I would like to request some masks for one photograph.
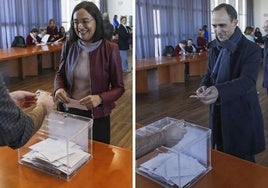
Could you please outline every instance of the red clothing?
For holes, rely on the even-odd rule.
[[[201,50],[206,51],[207,49],[207,40],[203,37],[198,37],[197,40],[197,44],[199,52]]]
[[[51,35],[50,36],[49,41],[52,42],[56,40],[57,40],[59,35],[57,26],[53,27],[49,27],[48,25],[47,30],[47,34]]]
[[[30,34],[26,37],[26,44],[27,46],[34,45],[35,45],[34,41]]]
[[[174,56],[178,56],[181,55],[182,50],[180,46],[178,44],[175,48],[174,52]],[[185,53],[186,53],[186,52],[184,49]]]
[[[115,101],[121,97],[125,90],[124,88],[123,79],[121,58],[120,56],[117,44],[110,42],[106,40],[103,40],[99,47],[93,51],[89,53],[89,62],[91,79],[91,90],[93,95],[98,94],[102,99],[102,104],[101,104],[93,109],[93,114],[94,118],[101,118],[109,115],[111,111],[115,106]],[[65,52],[66,44],[63,46],[61,56],[59,69],[56,74],[54,84],[54,91],[60,88],[64,88],[70,97],[72,97],[73,81],[73,70],[77,63],[79,57],[80,49],[76,41],[69,46],[69,50],[68,54],[65,60]]]

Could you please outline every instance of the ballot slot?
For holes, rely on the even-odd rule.
[[[46,116],[40,129],[22,148],[18,149],[18,162],[22,165],[33,168],[66,181],[70,181],[72,177],[78,173],[79,169],[93,157],[92,152],[93,147],[92,138],[93,127],[92,129],[93,120],[92,119],[66,113],[56,111],[52,111]]]
[[[141,129],[146,130],[160,129],[174,123],[181,128],[185,129],[185,133],[182,139],[179,140],[178,143],[171,147],[161,146],[156,148],[152,151],[136,159],[136,172],[141,175],[165,187],[189,187],[205,175],[212,169],[211,162],[211,130],[207,128],[187,122],[168,117],[159,120],[141,128]],[[137,132],[143,132],[138,129]]]

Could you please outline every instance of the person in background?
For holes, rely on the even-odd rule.
[[[34,27],[26,38],[26,46],[35,45],[41,42],[41,39],[38,35],[38,29],[35,28]]]
[[[208,42],[206,38],[204,36],[204,30],[202,29],[201,28],[198,32],[197,43],[198,51],[200,52],[207,51],[207,46]]]
[[[207,25],[203,25],[202,29],[204,32],[204,37],[208,43],[209,40],[209,33],[207,29]]]
[[[112,41],[114,33],[114,28],[113,24],[110,23],[109,16],[107,12],[104,12],[103,15],[103,21],[104,31],[104,35],[107,40]]]
[[[102,16],[98,8],[93,2],[83,1],[81,3],[77,4],[73,10],[71,18],[70,37],[64,44],[62,49],[60,62],[58,71],[56,72],[54,84],[54,93],[56,101],[60,102],[58,106],[59,110],[78,115],[94,119],[93,128],[93,139],[102,142],[109,144],[110,142],[110,114],[115,105],[115,101],[121,97],[125,90],[123,80],[122,65],[117,43],[116,44],[104,39],[103,22]],[[73,107],[63,108],[74,101],[80,105],[75,108]],[[65,105],[59,105],[63,103]]]
[[[49,40],[49,42],[53,42],[57,40],[59,36],[58,29],[56,25],[56,21],[54,19],[50,19],[49,21],[49,25],[47,26],[46,33],[50,35],[48,42]]]
[[[256,84],[261,55],[261,50],[258,45],[247,40],[237,25],[237,13],[233,6],[223,3],[214,8],[212,12],[212,26],[216,35],[216,39],[211,42],[208,49],[209,55],[209,62],[207,71],[201,82],[201,87],[197,89],[196,96],[201,102],[210,106],[210,110],[209,125],[212,130],[212,144],[213,148],[246,160],[255,162],[255,154],[263,151],[265,147],[264,124],[256,88]]]
[[[185,40],[181,40],[177,46],[175,48],[174,52],[174,56],[186,55],[187,52],[186,51],[187,41]]]
[[[45,94],[41,94],[38,96],[34,93],[26,91],[19,91],[9,92],[4,83],[1,74],[0,77],[0,146],[8,146],[14,149],[21,147],[26,144],[31,137],[41,126],[43,121],[46,114],[48,114],[53,107],[53,101],[52,97]],[[27,110],[27,112],[24,112],[24,109],[29,107],[35,105],[31,110]]]
[[[250,26],[247,26],[245,29],[244,34],[247,39],[253,42],[256,42],[254,40],[253,31],[254,33],[254,28]]]
[[[263,82],[262,86],[267,89],[267,95],[268,93],[268,21],[267,19],[264,23],[263,27],[265,34],[265,36],[263,38],[263,59],[264,57],[263,64]]]
[[[40,34],[39,32],[38,36],[41,40],[43,36],[44,37],[46,34],[46,27],[40,27],[39,31],[40,29]]]
[[[187,41],[187,45],[186,45],[185,49],[187,53],[196,53],[197,52],[197,48],[195,44],[193,44],[193,40],[192,39],[188,39]]]
[[[120,54],[122,62],[122,67],[124,72],[130,72],[128,65],[127,54],[128,49],[129,51],[129,40],[131,36],[131,34],[129,30],[127,29],[126,24],[127,20],[126,16],[122,16],[120,19],[120,24],[118,28],[118,44],[120,52]]]
[[[118,16],[116,15],[114,15],[113,19],[113,23],[112,23],[114,27],[115,33],[117,33],[118,28],[120,24],[119,23],[117,19],[118,19]]]
[[[257,44],[262,45],[263,43],[263,37],[259,27],[256,27],[254,33],[254,40]]]
[[[66,39],[66,32],[64,27],[62,25],[59,30],[58,42],[59,41],[65,41]]]

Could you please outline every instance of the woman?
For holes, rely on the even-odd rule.
[[[50,19],[49,22],[49,26],[48,24],[46,31],[47,29],[46,33],[50,35],[49,42],[53,42],[57,40],[59,36],[58,29],[56,25],[56,21],[54,19]]]
[[[83,107],[70,108],[66,109],[67,112],[78,115],[88,117],[94,119],[93,130],[93,139],[99,141],[110,144],[110,115],[111,111],[115,106],[115,101],[121,97],[124,92],[123,76],[119,51],[117,45],[104,39],[103,22],[101,13],[95,4],[91,2],[83,1],[76,6],[72,13],[70,32],[70,37],[63,47],[62,52],[59,69],[56,74],[54,84],[54,89],[55,99],[67,105],[73,99]]]
[[[38,36],[38,29],[35,28],[34,27],[26,38],[26,44],[27,46],[39,44],[37,43],[41,42],[41,40]]]
[[[205,37],[204,36],[204,30],[202,29],[201,28],[198,32],[197,42],[198,50],[199,52],[206,51],[207,51],[207,43],[208,43]]]
[[[254,28],[250,26],[247,26],[245,29],[244,34],[247,39],[253,42],[256,42],[254,40],[253,31],[254,33]]]
[[[66,34],[65,29],[62,25],[59,30],[59,37],[58,38],[60,39],[57,40],[58,42],[63,41],[67,40],[66,39]]]

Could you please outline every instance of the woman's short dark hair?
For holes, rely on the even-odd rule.
[[[31,31],[31,33],[38,33],[38,29],[37,28],[33,28]]]
[[[100,11],[96,5],[94,3],[86,1],[82,1],[81,3],[77,4],[73,10],[71,18],[71,24],[72,22],[70,29],[70,39],[69,37],[70,42],[74,42],[78,40],[79,38],[75,32],[73,21],[73,17],[74,13],[80,9],[84,9],[95,19],[96,23],[96,28],[95,32],[93,36],[93,42],[95,42],[101,39],[103,39],[103,24],[102,15]]]
[[[237,12],[233,6],[229,4],[223,3],[214,8],[212,12],[217,11],[223,8],[224,8],[229,16],[231,21],[234,21],[232,20],[237,19]]]

